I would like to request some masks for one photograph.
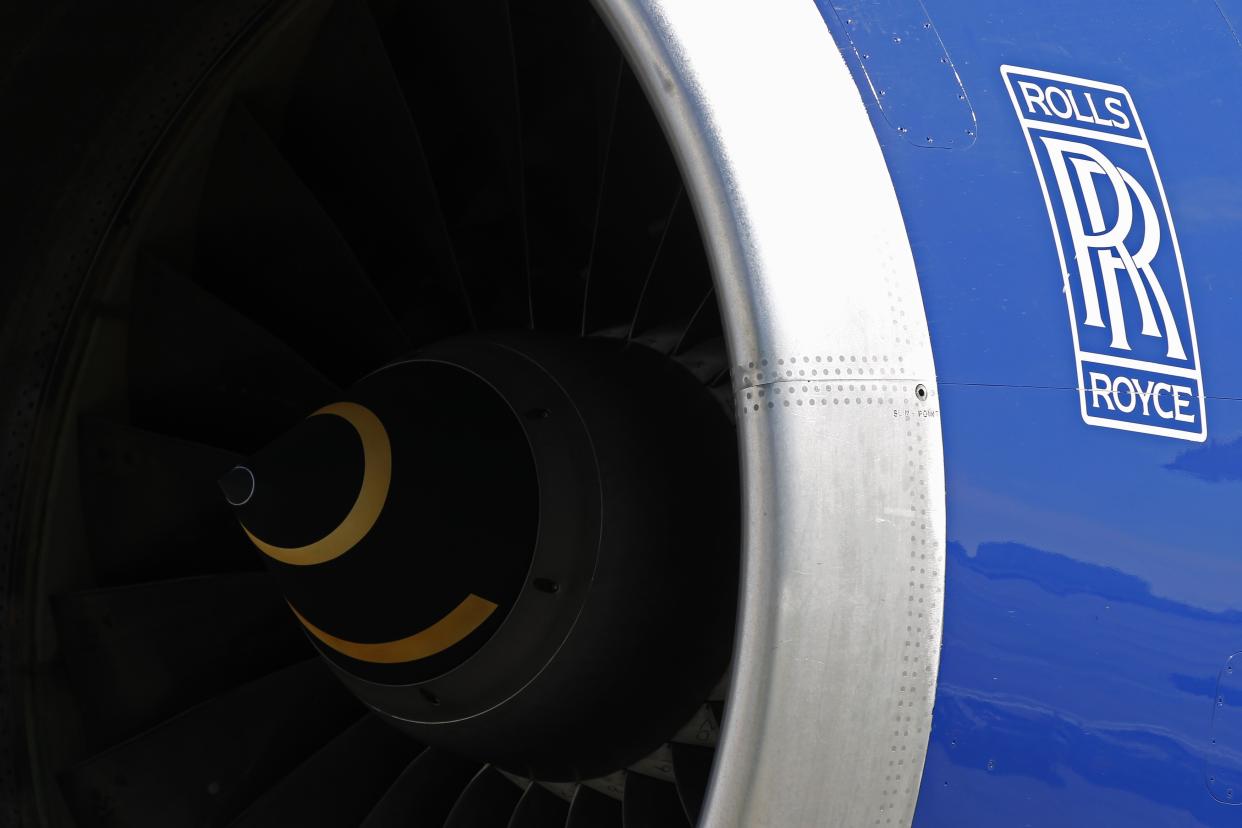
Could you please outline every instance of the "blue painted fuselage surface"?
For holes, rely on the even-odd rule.
[[[1242,2],[1123,2],[822,2],[818,4],[867,101],[900,201],[921,282],[937,368],[946,464],[948,552],[944,636],[933,727],[915,826],[1242,826],[1242,655],[1242,587],[1242,131],[1242,50],[1236,29]],[[1160,254],[1145,272],[1140,229],[1117,244],[1133,255],[1134,271],[1112,258],[1121,303],[1092,326],[1084,286],[1091,280],[1106,307],[1108,257],[1100,258],[1101,227],[1116,225],[1120,202],[1137,192],[1105,174],[1113,166],[1135,170],[1133,178],[1161,215],[1166,202],[1184,273],[1184,292],[1169,225],[1161,225]],[[1123,87],[1137,112],[1163,187],[1163,198],[1131,129],[1126,146],[1090,136],[1126,132],[1102,104],[1109,91],[1063,93],[1007,85],[1003,65]],[[1039,119],[1045,104],[1055,114],[1073,105],[1062,138],[1102,148],[1101,164],[1081,149],[1068,192],[1058,188],[1047,156],[1034,157],[1017,112]],[[1151,352],[1156,373],[1117,360],[1104,384],[1129,372],[1119,396],[1094,396],[1079,352],[1096,341],[1105,358]],[[1152,406],[1146,417],[1158,426],[1157,400],[1173,435],[1129,430],[1143,412],[1122,416],[1109,405]],[[1151,282],[1161,283],[1187,356],[1173,355]],[[1069,201],[1080,211],[1081,249],[1075,250],[1066,225],[1055,231],[1048,211],[1064,225]],[[1183,417],[1206,416],[1206,425],[1172,417],[1177,377],[1188,377]],[[1131,326],[1130,351],[1104,336],[1124,311]],[[1140,293],[1154,310],[1152,331],[1140,330]],[[1103,223],[1092,225],[1086,187],[1095,188]],[[1086,422],[1089,404],[1113,422]],[[1078,269],[1085,250],[1093,264],[1087,279]],[[1201,377],[1205,410],[1198,410],[1196,378]]]

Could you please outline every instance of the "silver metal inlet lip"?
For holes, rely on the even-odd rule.
[[[945,495],[939,403],[928,328],[911,251],[889,174],[857,86],[814,4],[800,0],[706,3],[689,0],[595,0],[643,82],[678,156],[711,259],[732,361],[742,458],[744,527],[741,604],[728,711],[702,823],[711,826],[911,824],[925,757],[939,656],[944,588]]]

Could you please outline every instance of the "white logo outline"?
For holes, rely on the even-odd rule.
[[[1184,264],[1165,189],[1138,112],[1128,91],[1123,86],[1029,68],[1001,65],[1000,70],[1024,134],[1043,195],[1060,264],[1076,362],[1081,416],[1085,424],[1200,442],[1207,438],[1205,394],[1193,312]],[[1088,411],[1088,393],[1099,389],[1087,389],[1083,361],[1190,379],[1198,384],[1198,431],[1093,415]],[[1023,111],[1011,75],[1068,84],[1122,96],[1138,137],[1029,117]],[[1041,135],[1073,239],[1063,240],[1053,199],[1031,130],[1132,146],[1146,152],[1180,279],[1186,320],[1185,341],[1172,313],[1168,298],[1150,266],[1162,242],[1156,205],[1140,183],[1092,145]],[[1080,346],[1079,321],[1065,248],[1067,240],[1074,248],[1074,264],[1084,301],[1084,326],[1111,328],[1111,350],[1130,351],[1120,300],[1119,273],[1127,277],[1142,316],[1142,335],[1159,337],[1162,322],[1169,360],[1192,363],[1184,366],[1085,350]],[[1093,176],[1103,176],[1116,191],[1119,217],[1112,231],[1103,228]],[[1123,242],[1133,220],[1133,197],[1142,216],[1145,237],[1138,251],[1129,252]],[[1088,214],[1084,223],[1073,194],[1070,176],[1078,176]],[[1099,120],[1096,106],[1087,94],[1092,120],[1129,132],[1131,127]],[[1108,324],[1100,312],[1096,276],[1103,280]],[[1023,84],[1023,94],[1030,101],[1030,84]],[[1067,96],[1076,116],[1079,112],[1072,96]],[[1124,117],[1124,110],[1110,108],[1108,112]],[[1066,165],[1065,155],[1071,153],[1077,157]],[[1161,406],[1157,390],[1153,405]],[[1149,399],[1143,397],[1143,407],[1146,412]],[[1149,289],[1156,308],[1148,300]]]

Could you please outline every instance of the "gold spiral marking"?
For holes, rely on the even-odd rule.
[[[290,604],[291,611],[313,636],[328,647],[352,659],[379,664],[394,664],[415,661],[440,653],[459,642],[479,627],[496,610],[497,604],[470,593],[461,603],[437,622],[415,634],[396,640],[374,643],[364,643],[349,641],[330,634],[313,625]]]
[[[346,553],[362,540],[375,524],[385,504],[391,481],[392,463],[391,446],[386,430],[377,416],[366,407],[352,402],[336,402],[315,411],[311,416],[330,414],[346,420],[355,429],[362,443],[364,459],[363,479],[355,502],[342,522],[326,535],[318,540],[300,547],[279,547],[266,542],[257,537],[243,524],[242,528],[257,548],[274,559],[291,565],[315,565],[334,559]]]

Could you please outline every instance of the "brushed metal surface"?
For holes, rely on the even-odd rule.
[[[708,245],[732,356],[744,477],[745,521],[739,635],[721,744],[701,824],[711,826],[837,826],[908,825],[912,819],[926,750],[940,644],[945,550],[943,453],[932,355],[919,286],[896,197],[864,104],[842,57],[811,1],[594,0],[628,54],[674,145]]]

